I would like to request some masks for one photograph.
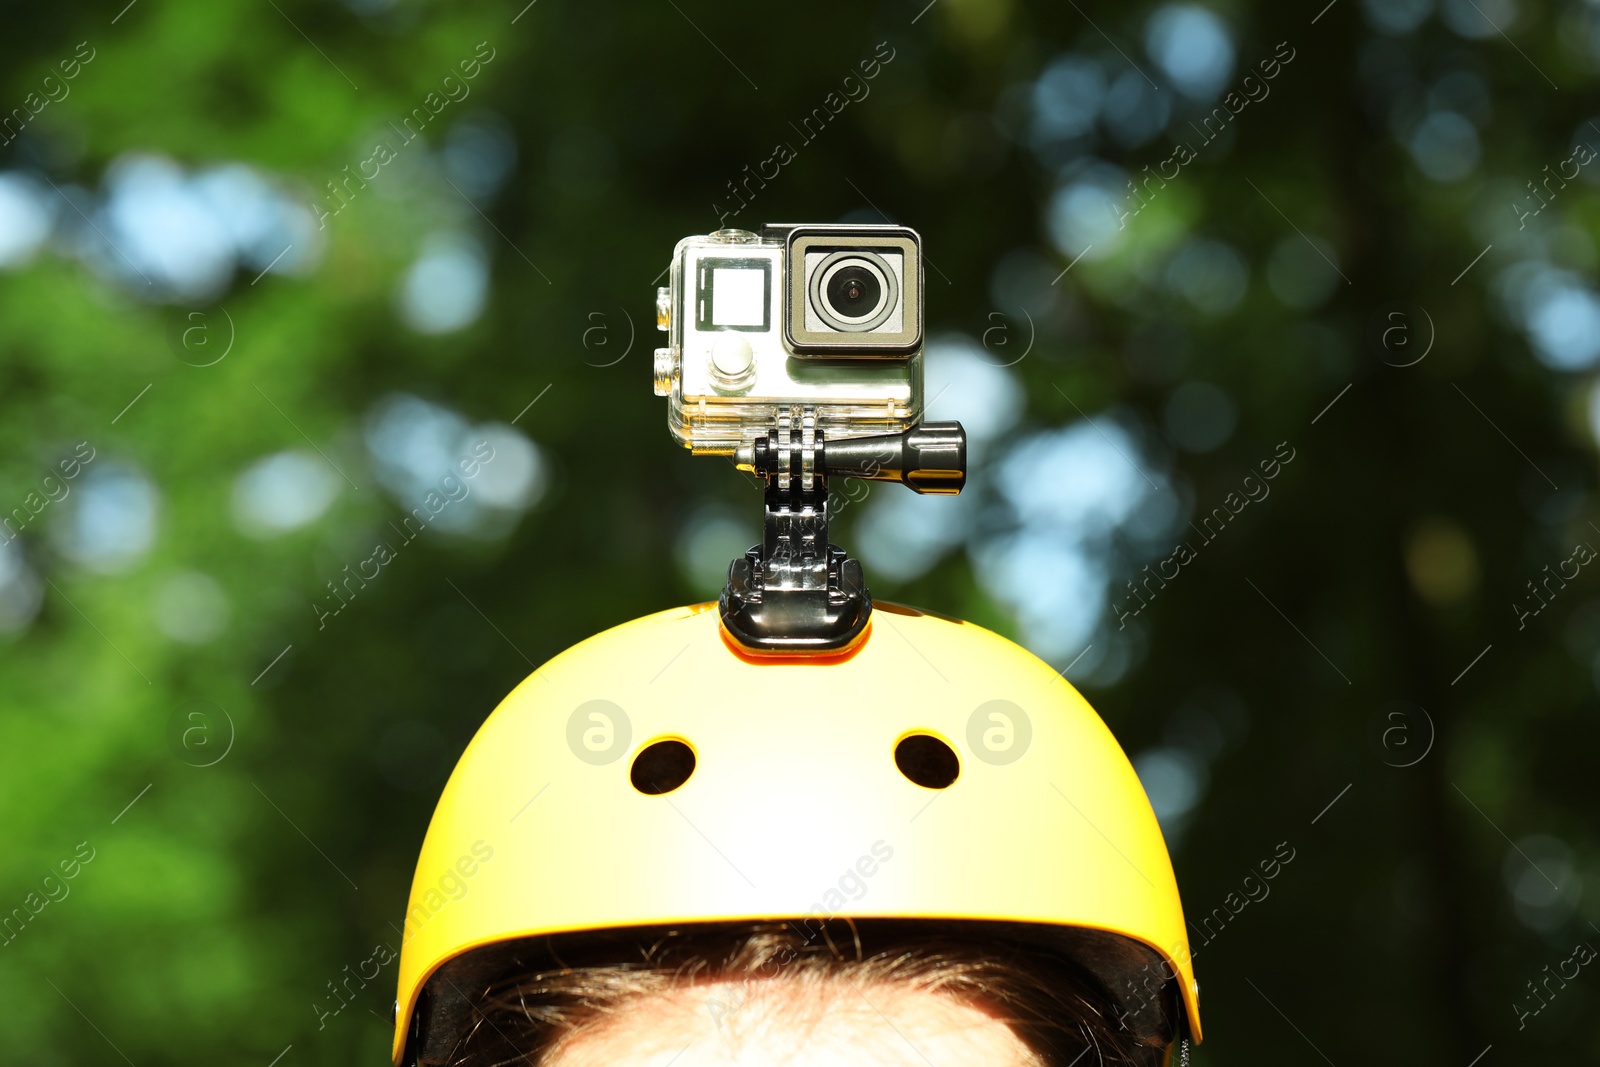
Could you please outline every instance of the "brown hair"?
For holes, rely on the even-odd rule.
[[[886,925],[846,919],[821,928],[821,938],[783,922],[723,923],[588,936],[582,943],[560,944],[553,938],[533,939],[492,965],[441,975],[459,1005],[442,1027],[431,1021],[420,1064],[477,1067],[546,1063],[581,1030],[627,1008],[640,997],[670,992],[711,980],[781,980],[811,989],[841,978],[856,984],[883,982],[946,995],[995,1012],[1037,1056],[1042,1067],[1151,1067],[1162,1063],[1167,1041],[1162,1036],[1138,1035],[1120,1023],[1114,1001],[1084,967],[1040,948],[943,923]]]

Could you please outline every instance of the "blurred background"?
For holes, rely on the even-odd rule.
[[[952,500],[881,485],[843,510],[834,538],[863,559],[875,595],[966,618],[1015,638],[1057,667],[1096,705],[1135,761],[1174,851],[1208,1012],[1198,1063],[1500,1064],[1599,1058],[1599,736],[1600,502],[1596,500],[1600,346],[1600,5],[1582,0],[1349,0],[1090,3],[952,0],[766,8],[709,0],[614,5],[428,0],[100,0],[90,5],[12,5],[0,43],[0,856],[0,1042],[10,1063],[382,1064],[387,1056],[393,963],[350,1000],[332,989],[392,945],[426,822],[453,761],[489,710],[538,663],[582,638],[643,613],[716,597],[729,559],[759,538],[760,489],[725,465],[675,448],[650,387],[654,286],[681,236],[772,221],[899,221],[925,238],[930,417],[963,420],[973,443],[969,490]],[[442,476],[484,446],[494,457],[452,494]]]

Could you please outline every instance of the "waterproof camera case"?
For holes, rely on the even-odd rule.
[[[765,483],[764,541],[732,562],[719,605],[727,636],[752,654],[786,655],[842,652],[864,636],[872,605],[859,563],[828,541],[829,477],[900,481],[918,493],[958,494],[965,481],[965,437],[959,423],[922,424],[923,275],[920,237],[899,225],[766,225],[760,233],[726,229],[678,242],[670,268],[670,285],[657,291],[657,323],[670,342],[655,352],[655,392],[669,398],[669,427],[675,441],[697,454],[726,455]]]
[[[669,345],[656,351],[655,389],[670,400],[669,426],[677,442],[700,454],[732,454],[772,428],[775,415],[799,406],[813,412],[818,431],[824,438],[869,436],[906,430],[919,421],[922,390],[922,269],[919,238],[913,230],[894,226],[839,225],[821,226],[769,225],[759,234],[734,229],[683,239],[674,250],[669,286],[658,290],[658,325],[669,333]]]

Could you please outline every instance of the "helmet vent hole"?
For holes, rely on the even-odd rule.
[[[692,774],[696,765],[696,758],[690,746],[680,740],[668,739],[650,744],[638,753],[633,762],[630,775],[633,786],[645,795],[658,795],[668,793],[682,786]]]
[[[943,789],[949,787],[959,775],[959,760],[953,749],[943,739],[927,734],[913,734],[901,740],[895,748],[895,763],[903,775],[915,784],[932,789]]]

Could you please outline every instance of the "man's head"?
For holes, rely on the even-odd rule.
[[[516,1062],[548,1067],[777,1067],[1050,1067],[1159,1064],[1164,1051],[1119,1026],[1112,1002],[1089,974],[1066,960],[988,936],[962,933],[958,926],[910,931],[837,921],[817,939],[792,923],[741,923],[670,931],[568,951],[555,949],[544,966],[519,966],[477,988],[444,1064],[469,1067]]]

